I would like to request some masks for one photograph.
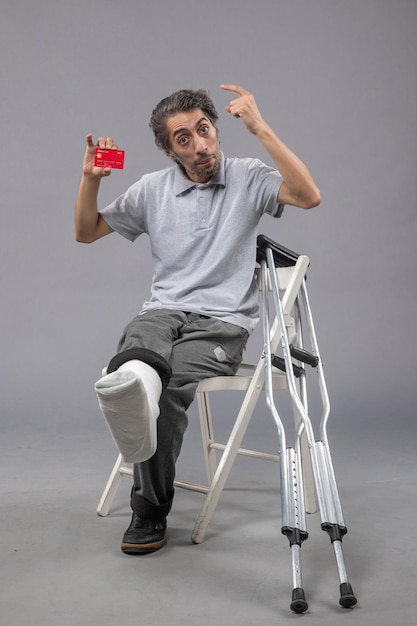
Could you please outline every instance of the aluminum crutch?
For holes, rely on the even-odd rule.
[[[302,579],[301,566],[301,544],[308,536],[306,528],[303,490],[299,451],[291,447],[287,447],[285,430],[274,402],[272,386],[272,357],[270,343],[270,328],[268,308],[268,266],[266,260],[261,260],[261,267],[262,319],[263,325],[264,347],[265,384],[266,402],[276,423],[278,432],[281,488],[282,533],[286,535],[290,543],[292,560],[293,582],[291,609],[297,613],[305,612],[308,607],[305,597]]]
[[[280,334],[283,358],[271,354],[267,347],[269,342],[265,340],[265,364],[268,370],[267,381],[273,365],[286,372],[291,399],[296,412],[302,421],[297,434],[297,448],[287,448],[284,454],[285,435],[282,423],[278,415],[273,401],[272,392],[267,390],[268,398],[267,403],[277,424],[283,459],[281,470],[281,481],[284,485],[282,493],[283,531],[289,539],[293,554],[293,564],[294,580],[299,586],[294,586],[292,608],[295,612],[304,612],[307,607],[301,582],[300,560],[299,553],[302,541],[308,536],[305,529],[304,512],[300,495],[300,487],[302,480],[302,467],[299,449],[300,436],[304,428],[308,442],[314,479],[322,522],[321,527],[328,533],[334,548],[340,579],[340,605],[346,608],[354,606],[357,602],[348,579],[342,552],[342,539],[347,531],[344,521],[328,444],[326,429],[329,413],[329,401],[304,279],[295,306],[298,327],[297,332],[299,346],[294,347],[289,344],[284,314],[279,297],[279,290],[275,269],[277,264],[276,256],[282,256],[282,252],[297,256],[276,244],[264,236],[259,236],[258,245],[263,249],[264,257],[260,262],[265,281],[269,273]],[[315,442],[312,425],[307,412],[307,402],[304,363],[317,367],[320,391],[323,405],[323,413],[320,425],[320,440]],[[309,332],[312,353],[303,349],[302,341],[300,301],[301,301]],[[263,310],[267,310],[266,290],[264,281],[263,290]],[[264,313],[264,336],[267,337],[268,316]],[[296,385],[295,380],[296,376],[301,378],[301,384]],[[294,364],[293,358],[301,362],[301,366]],[[297,594],[300,594],[301,601],[297,603]],[[296,488],[291,484],[296,479]],[[283,476],[287,477],[288,485]]]
[[[320,509],[322,523],[321,528],[328,534],[334,549],[340,580],[340,605],[346,608],[354,606],[357,602],[350,583],[348,577],[343,555],[342,544],[343,537],[348,532],[344,520],[330,450],[327,433],[327,427],[330,411],[330,404],[321,359],[305,282],[301,286],[300,295],[313,351],[317,357],[317,367],[318,379],[323,405],[323,412],[319,428],[320,438],[313,443],[318,465],[323,493],[322,505]]]

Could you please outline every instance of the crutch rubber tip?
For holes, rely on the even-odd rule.
[[[308,604],[305,599],[304,589],[300,588],[294,588],[292,592],[292,601],[290,607],[293,612],[297,613],[301,613],[305,612],[308,608]]]
[[[345,608],[350,608],[357,604],[357,599],[354,594],[350,583],[342,583],[340,586],[340,594],[341,594],[339,602],[341,606]]]

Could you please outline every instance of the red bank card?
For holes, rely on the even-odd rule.
[[[107,168],[109,167],[117,169],[124,169],[124,160],[125,152],[124,150],[120,150],[104,149],[96,148],[94,165],[98,167]]]

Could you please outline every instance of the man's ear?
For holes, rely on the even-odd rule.
[[[175,159],[175,157],[172,153],[167,150],[164,150],[165,153],[167,157],[172,158],[170,159]]]

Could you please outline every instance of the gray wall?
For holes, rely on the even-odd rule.
[[[416,413],[416,245],[417,225],[415,193],[417,138],[417,4],[412,0],[276,0],[146,1],[132,0],[8,0],[3,3],[0,22],[2,223],[0,252],[2,352],[0,382],[2,427],[25,431],[28,423],[40,430],[75,428],[87,433],[103,429],[91,386],[115,349],[120,332],[147,296],[151,272],[148,243],[145,238],[132,245],[115,234],[88,247],[73,242],[72,216],[86,133],[111,134],[126,151],[127,167],[102,183],[101,202],[110,201],[143,173],[167,165],[166,157],[155,148],[148,124],[151,109],[158,100],[180,87],[208,87],[219,109],[222,147],[227,154],[269,157],[242,125],[223,110],[230,97],[217,87],[222,82],[239,83],[255,93],[261,112],[278,133],[308,164],[322,192],[322,206],[310,212],[288,207],[281,221],[266,221],[261,225],[273,238],[311,257],[309,290],[327,375],[335,422],[357,429],[393,421],[404,427]]]

